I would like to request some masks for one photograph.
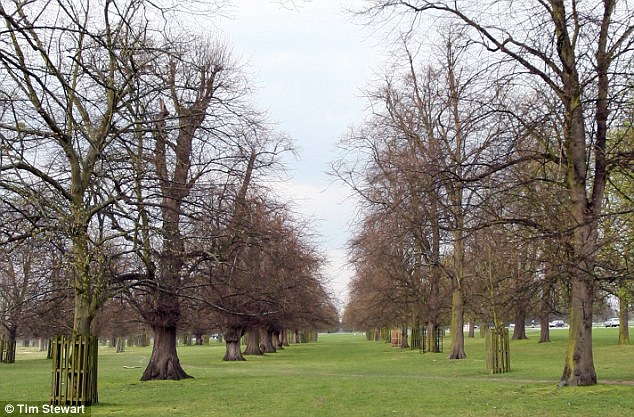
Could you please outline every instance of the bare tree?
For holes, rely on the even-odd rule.
[[[634,27],[632,11],[625,1],[609,0],[596,4],[562,0],[513,2],[493,1],[469,5],[465,2],[397,1],[377,1],[366,11],[371,14],[386,12],[409,13],[416,18],[425,15],[442,15],[451,17],[468,28],[471,40],[499,59],[506,74],[514,66],[524,73],[515,72],[517,81],[537,83],[540,87],[551,90],[558,100],[558,112],[562,120],[562,147],[551,156],[552,161],[560,165],[565,172],[569,215],[573,226],[571,237],[572,259],[570,277],[570,328],[567,355],[560,385],[589,385],[597,383],[592,351],[592,303],[596,283],[594,258],[598,242],[598,231],[611,155],[606,147],[609,123],[618,124],[623,112],[622,93],[630,74],[626,68],[631,59]]]
[[[107,174],[111,145],[119,133],[121,122],[118,111],[130,97],[129,93],[132,79],[129,75],[130,51],[141,48],[142,34],[131,30],[135,19],[141,18],[141,1],[131,1],[116,6],[111,2],[101,3],[61,0],[50,2],[25,2],[16,0],[4,2],[0,6],[3,29],[0,39],[0,64],[2,68],[2,110],[0,123],[2,188],[9,198],[32,201],[39,211],[37,227],[62,235],[72,242],[72,257],[74,300],[74,334],[90,335],[91,324],[109,286],[103,269],[98,265],[100,237],[94,234],[95,216],[117,200],[117,193]]]

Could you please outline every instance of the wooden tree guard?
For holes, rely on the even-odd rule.
[[[5,363],[15,363],[16,340],[10,340],[0,339],[0,362]]]
[[[417,345],[420,353],[433,352],[442,353],[444,348],[444,338],[445,332],[443,327],[437,327],[431,343],[428,336],[428,330],[426,326],[421,326],[416,332],[418,336],[417,341]]]
[[[421,328],[419,327],[412,327],[411,332],[410,350],[419,350],[419,352],[422,348],[421,332]]]
[[[50,401],[51,405],[90,405],[98,402],[97,387],[98,341],[96,336],[85,337],[81,336],[55,336],[52,342],[52,388]]]
[[[391,337],[390,341],[392,346],[400,346],[402,338],[402,336],[401,332],[399,328],[393,328],[391,331]]]
[[[510,371],[510,358],[509,335],[509,330],[506,328],[492,328],[487,331],[485,336],[486,340],[486,363],[487,371],[492,374],[499,373],[505,373]]]

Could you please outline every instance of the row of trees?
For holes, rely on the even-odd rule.
[[[548,341],[548,319],[553,313],[568,314],[571,328],[561,385],[587,385],[597,383],[592,354],[592,314],[607,294],[619,295],[624,315],[629,304],[632,273],[626,257],[632,248],[631,162],[632,150],[632,55],[634,16],[625,2],[609,0],[594,2],[563,1],[480,2],[374,1],[359,13],[374,23],[406,25],[399,39],[399,51],[382,84],[368,92],[372,112],[364,125],[350,132],[341,144],[345,155],[334,166],[334,172],[362,198],[361,221],[351,246],[351,257],[357,268],[345,317],[357,325],[372,326],[426,323],[430,335],[439,324],[451,322],[451,359],[464,358],[464,316],[499,326],[513,320],[520,338],[528,314],[542,318],[542,341]],[[622,318],[622,340],[626,341],[627,315]]]
[[[33,332],[44,332],[33,327],[66,322],[71,314],[73,334],[88,335],[95,331],[97,321],[112,320],[112,315],[98,313],[106,303],[118,302],[155,332],[153,352],[142,379],[180,379],[189,376],[181,369],[176,351],[176,333],[184,318],[199,333],[222,329],[227,345],[227,360],[241,359],[239,340],[247,328],[275,330],[323,327],[336,321],[336,312],[320,273],[323,261],[305,226],[294,220],[285,206],[274,199],[264,184],[279,172],[279,155],[290,150],[289,140],[273,130],[264,113],[253,107],[251,87],[240,66],[223,42],[187,32],[170,24],[186,16],[177,6],[161,8],[147,1],[104,2],[61,0],[49,2],[13,0],[0,4],[3,27],[0,33],[0,208],[2,215],[0,274],[2,323],[14,339],[20,326]],[[36,316],[47,317],[46,322],[29,319]]]

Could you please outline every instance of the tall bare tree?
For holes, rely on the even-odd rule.
[[[91,334],[91,324],[104,297],[108,285],[104,270],[98,265],[100,238],[94,234],[95,216],[117,200],[117,193],[108,175],[111,145],[120,132],[122,121],[117,111],[131,98],[129,92],[134,77],[130,75],[130,52],[142,47],[143,34],[132,30],[135,20],[142,18],[142,1],[132,0],[122,4],[59,0],[48,2],[15,0],[3,2],[0,7],[3,29],[0,38],[0,64],[2,72],[0,136],[2,157],[0,186],[6,195],[32,202],[40,210],[37,227],[52,229],[72,242],[72,257],[74,300],[74,333],[84,335]]]
[[[570,276],[570,326],[567,354],[560,385],[592,385],[597,381],[592,352],[592,304],[596,283],[594,258],[598,242],[598,230],[611,157],[607,144],[608,125],[618,124],[623,116],[623,93],[631,74],[627,67],[631,61],[634,29],[634,15],[626,1],[611,0],[586,2],[560,0],[511,2],[507,1],[491,1],[474,3],[416,0],[408,1],[378,0],[365,11],[376,16],[388,11],[406,13],[416,17],[441,15],[453,18],[468,28],[471,40],[494,58],[499,56],[502,72],[515,74],[516,82],[530,88],[530,83],[553,92],[557,99],[559,114],[562,120],[562,148],[551,148],[552,142],[544,138],[545,147],[554,163],[559,164],[565,172],[569,216],[572,224],[571,239],[572,258]]]

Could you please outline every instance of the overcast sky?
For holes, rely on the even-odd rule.
[[[314,220],[315,230],[321,237],[322,249],[330,261],[326,272],[339,299],[343,300],[350,271],[345,269],[345,244],[349,235],[349,223],[353,214],[353,204],[345,197],[350,193],[325,173],[336,156],[336,144],[350,126],[363,122],[365,101],[361,98],[360,90],[366,86],[379,66],[381,54],[366,28],[353,24],[345,9],[356,2],[348,0],[314,0],[310,2],[296,1],[297,9],[285,8],[274,0],[234,0],[232,18],[223,20],[220,28],[237,54],[244,56],[257,89],[260,107],[268,110],[272,121],[279,123],[279,129],[293,138],[299,150],[299,159],[287,161],[292,180],[283,186],[285,194],[297,202],[297,211]]]

